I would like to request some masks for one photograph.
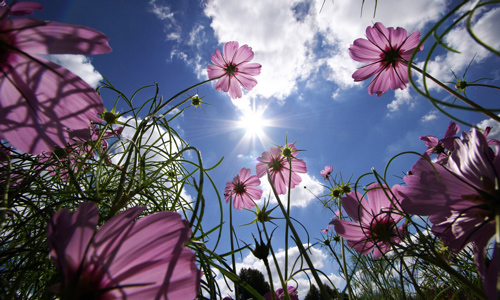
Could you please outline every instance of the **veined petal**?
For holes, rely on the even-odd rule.
[[[91,122],[102,122],[98,115],[105,110],[101,99],[92,87],[68,70],[41,58],[37,61],[32,60],[20,54],[14,56],[11,62],[12,67],[0,74],[0,112],[2,116],[0,123],[0,130],[5,138],[18,149],[26,153],[39,154],[44,151],[51,152],[56,146],[63,147],[71,140],[71,131],[82,130],[88,130]]]
[[[223,47],[223,53],[226,63],[234,62],[234,57],[239,47],[239,43],[235,41],[230,41],[232,42],[227,42]]]
[[[382,23],[379,22],[375,23],[373,27],[367,27],[366,31],[366,35],[369,41],[370,41],[380,48],[385,50],[386,45],[388,44],[388,38],[389,32],[385,26]]]
[[[235,77],[242,87],[248,91],[252,90],[256,85],[258,83],[256,79],[251,76],[242,73],[238,73]],[[233,85],[237,86],[239,90],[239,86],[236,84]]]
[[[407,32],[404,28],[398,27],[395,29],[391,27],[392,28],[388,28],[389,34],[388,36],[390,45],[393,47],[391,48],[397,49],[401,47],[405,42],[407,38]]]
[[[215,89],[219,91],[228,92],[230,86],[229,76],[224,76],[220,78],[215,85]]]
[[[45,22],[37,26],[27,28],[28,23],[33,21],[26,18],[12,19],[12,28],[22,28],[14,34],[16,37],[14,46],[25,52],[37,54],[101,54],[110,52],[111,49],[108,43],[109,39],[106,35],[96,30],[83,26],[59,23],[55,22]]]
[[[79,209],[73,213],[66,209],[58,211],[52,218],[48,226],[47,233],[50,255],[57,267],[63,270],[63,276],[66,278],[73,276],[79,266],[81,261],[84,259],[87,248],[96,230],[96,226],[98,221],[98,211],[96,206],[92,202],[87,202],[80,205]]]
[[[382,54],[383,54],[382,50],[375,45],[369,41],[365,39],[359,38],[354,41],[353,45],[350,46],[349,50],[349,54],[352,59],[356,61],[363,62],[371,62],[376,61],[380,59]]]
[[[377,63],[369,64],[360,68],[353,73],[352,77],[354,80],[356,82],[365,80],[382,71],[384,67],[385,66],[381,63],[375,62]]]
[[[207,68],[207,74],[210,80],[211,79],[217,78],[226,74],[228,72],[222,68],[216,65],[208,65]]]
[[[237,66],[243,63],[251,61],[254,57],[254,53],[252,50],[252,48],[245,44],[246,45],[241,46],[236,52],[232,61]]]
[[[234,78],[229,78],[228,82],[229,84],[229,90],[228,92],[231,98],[234,99],[241,98],[242,96],[242,92],[237,80],[233,77]],[[250,83],[247,80],[246,84]]]
[[[244,63],[246,64],[239,65],[238,68],[238,73],[243,73],[247,75],[255,76],[260,74],[261,72],[261,64],[255,63]]]
[[[222,54],[219,49],[216,49],[214,54],[211,55],[211,61],[217,66],[222,67],[220,68],[225,68],[227,63],[224,59],[222,55]]]

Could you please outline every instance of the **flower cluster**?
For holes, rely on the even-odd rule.
[[[495,232],[495,214],[500,207],[500,192],[498,186],[500,170],[500,158],[499,153],[490,148],[490,144],[495,144],[499,142],[494,140],[489,142],[483,132],[474,128],[469,132],[462,132],[462,139],[455,139],[453,149],[446,161],[441,160],[431,162],[423,157],[412,167],[410,175],[403,177],[406,184],[397,191],[397,195],[401,198],[401,206],[406,213],[427,216],[432,224],[432,233],[442,239],[443,243],[451,250],[457,253],[470,243],[474,244],[474,254],[479,273],[482,277],[486,278],[486,263],[485,256],[486,248]]]

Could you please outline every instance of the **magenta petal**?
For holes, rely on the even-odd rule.
[[[33,27],[26,23],[33,21],[25,18],[11,20],[13,28],[23,28],[23,29],[16,33],[15,47],[25,52],[39,54],[101,54],[110,52],[111,49],[108,43],[108,37],[99,31],[86,27],[82,26],[52,22],[47,22],[42,25]],[[31,26],[30,28],[25,28],[27,26]]]
[[[355,82],[361,81],[365,80],[378,73],[382,71],[384,67],[382,64],[378,63],[374,63],[362,67],[355,71],[352,76]]]
[[[261,64],[255,63],[248,63],[241,65],[238,67],[238,71],[239,73],[243,73],[247,75],[255,76],[260,74],[261,72]]]
[[[74,214],[66,209],[58,211],[52,218],[47,230],[48,244],[51,257],[57,267],[63,270],[63,277],[71,277],[78,268],[80,263],[85,256],[88,246],[95,232],[98,219],[98,211],[95,205],[89,201],[80,205],[79,209]]]
[[[214,65],[208,65],[207,68],[207,74],[209,78],[210,79],[217,78],[223,76],[226,72],[224,69],[218,66]]]
[[[28,15],[33,13],[33,10],[42,10],[43,8],[44,7],[40,4],[33,2],[28,1],[24,2],[18,2],[13,4],[10,8],[10,15],[15,16],[23,16]]]
[[[254,57],[254,53],[252,50],[252,48],[247,45],[244,45],[239,48],[234,56],[233,61],[234,64],[238,66],[239,65],[243,63],[251,61]]]
[[[235,77],[241,85],[242,87],[248,91],[252,90],[256,85],[258,81],[251,76],[246,75],[242,73],[241,73],[236,76]]]
[[[100,122],[98,114],[105,110],[101,99],[92,87],[70,71],[46,60],[39,59],[39,62],[31,60],[22,55],[18,55],[9,73],[0,74],[0,96],[2,100],[0,104],[0,112],[3,117],[0,121],[0,130],[5,138],[18,149],[26,153],[39,154],[44,151],[52,151],[56,146],[63,147],[71,140],[71,130],[88,130],[91,121]]]
[[[230,41],[232,42],[227,42],[223,47],[223,55],[226,63],[230,62],[234,62],[234,58],[237,51],[238,51],[239,43],[235,41]]]
[[[220,78],[215,85],[215,89],[219,91],[228,92],[230,87],[230,77],[226,76],[224,76]]]
[[[241,98],[242,96],[242,92],[241,88],[238,83],[237,84],[236,78],[230,78],[229,76],[229,90],[228,92],[231,98],[234,99]],[[248,83],[247,81],[246,83]]]
[[[365,39],[358,39],[354,41],[353,45],[350,46],[349,50],[349,54],[352,59],[356,61],[363,62],[371,62],[379,60],[381,58],[382,50],[369,41]]]

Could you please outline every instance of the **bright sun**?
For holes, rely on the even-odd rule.
[[[262,140],[266,136],[264,131],[265,127],[269,126],[270,122],[263,118],[263,110],[257,110],[253,109],[245,112],[240,118],[238,122],[238,127],[245,129],[245,138],[258,138]]]

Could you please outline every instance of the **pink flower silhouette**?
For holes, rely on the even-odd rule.
[[[392,196],[390,188],[376,184],[371,184],[365,196],[355,191],[348,193],[342,200],[342,205],[346,212],[354,221],[342,220],[334,220],[330,222],[338,235],[348,240],[347,244],[361,254],[366,254],[373,253],[374,258],[380,257],[385,253],[390,250],[391,244],[400,243],[406,232],[404,225],[396,226],[404,217],[392,211],[398,206],[396,198],[389,199],[388,196]],[[393,190],[397,189],[396,185]]]
[[[402,200],[401,205],[405,212],[412,214],[429,216],[429,221],[433,224],[431,229],[434,234],[442,239],[443,243],[456,253],[463,249],[469,242],[474,242],[474,254],[479,273],[484,278],[486,273],[485,260],[485,250],[495,231],[494,215],[498,205],[498,191],[495,187],[500,171],[500,159],[498,154],[492,151],[484,134],[473,128],[470,133],[462,132],[463,140],[455,140],[454,150],[449,157],[447,163],[443,165],[420,159],[412,168],[411,174],[404,177],[406,185],[398,190],[398,197]]]
[[[263,152],[261,156],[258,158],[258,162],[256,166],[256,171],[258,178],[263,177],[267,173],[266,169],[269,168],[269,172],[271,177],[271,181],[274,185],[276,191],[279,195],[286,194],[287,188],[290,183],[290,190],[303,181],[298,173],[307,173],[307,168],[306,164],[303,160],[296,158],[298,151],[294,144],[290,143],[282,149],[273,147],[268,151]],[[291,183],[290,180],[290,167],[291,169]]]
[[[214,65],[207,65],[207,71],[209,79],[215,79],[219,78],[215,86],[216,90],[225,92],[229,92],[230,97],[234,99],[243,97],[240,85],[248,91],[252,90],[257,83],[257,80],[252,77],[258,75],[261,73],[261,65],[257,63],[249,63],[254,57],[254,53],[248,45],[239,46],[238,42],[232,41],[225,44],[223,48],[223,54],[216,48],[215,53],[211,55],[211,60]]]
[[[324,177],[325,179],[326,180],[324,181],[329,180],[329,179],[333,170],[332,166],[331,165],[325,166],[325,169],[321,171],[320,170],[320,175]]]
[[[69,70],[35,55],[40,54],[99,54],[111,51],[107,36],[97,31],[86,27],[28,18],[9,18],[9,15],[25,15],[31,13],[33,9],[40,9],[41,5],[30,2],[22,2],[13,5],[11,9],[6,6],[0,6],[0,116],[0,134],[16,148],[26,153],[39,154],[44,151],[52,151],[56,146],[63,147],[69,142],[75,131],[87,130],[91,122],[103,121],[97,115],[105,110],[102,101],[92,87]]]
[[[298,292],[297,292],[295,287],[289,286],[287,288],[288,295],[289,295],[291,300],[298,300]],[[275,291],[276,299],[279,300],[284,300],[285,298],[285,294],[283,288],[279,288],[279,289]],[[271,300],[272,298],[271,290],[262,297],[267,300]]]
[[[62,282],[54,287],[63,299],[194,299],[198,293],[201,273],[196,267],[194,252],[184,246],[191,234],[188,222],[182,219],[178,213],[166,211],[146,216],[134,221],[145,209],[140,207],[131,208],[112,218],[97,230],[98,214],[97,208],[91,201],[80,205],[77,211],[73,213],[66,209],[56,212],[48,226],[48,240],[50,255],[55,265],[62,273]]]
[[[355,40],[349,49],[349,54],[354,61],[370,63],[354,72],[352,76],[355,82],[366,80],[375,74],[375,76],[369,85],[368,91],[370,95],[376,93],[379,97],[386,92],[390,87],[392,90],[399,89],[405,89],[408,82],[408,61],[418,45],[421,32],[415,31],[409,36],[407,36],[407,31],[399,27],[395,29],[391,27],[387,28],[382,24],[378,22],[372,27],[366,27],[366,33],[367,39],[360,38]],[[421,52],[423,46],[416,50]]]
[[[40,156],[40,162],[51,170],[50,174],[53,176],[57,174],[62,180],[67,181],[70,167],[75,174],[81,168],[88,168],[88,164],[85,158],[92,159],[96,155],[103,156],[107,163],[111,163],[111,159],[109,157],[107,152],[108,148],[107,138],[114,137],[119,137],[124,127],[119,127],[113,130],[104,132],[99,144],[95,144],[101,135],[99,129],[96,125],[92,125],[84,135],[82,132],[81,136],[76,137],[64,148],[57,147],[53,152],[47,153],[42,153]],[[92,149],[94,155],[88,155]]]
[[[232,196],[233,202],[233,207],[240,211],[243,207],[249,209],[255,206],[254,201],[259,200],[262,195],[262,190],[256,186],[260,186],[260,179],[255,175],[250,176],[251,170],[248,168],[242,168],[232,182],[227,182],[225,189],[225,194],[224,194],[226,203],[230,201]]]
[[[455,136],[460,130],[460,126],[451,120],[448,127],[443,139],[439,139],[434,136],[421,136],[419,139],[425,141],[425,145],[429,148],[425,152],[425,154],[429,159],[432,154],[436,153],[438,155],[437,160],[438,163],[445,163],[449,155],[454,148],[454,141],[460,138]]]

